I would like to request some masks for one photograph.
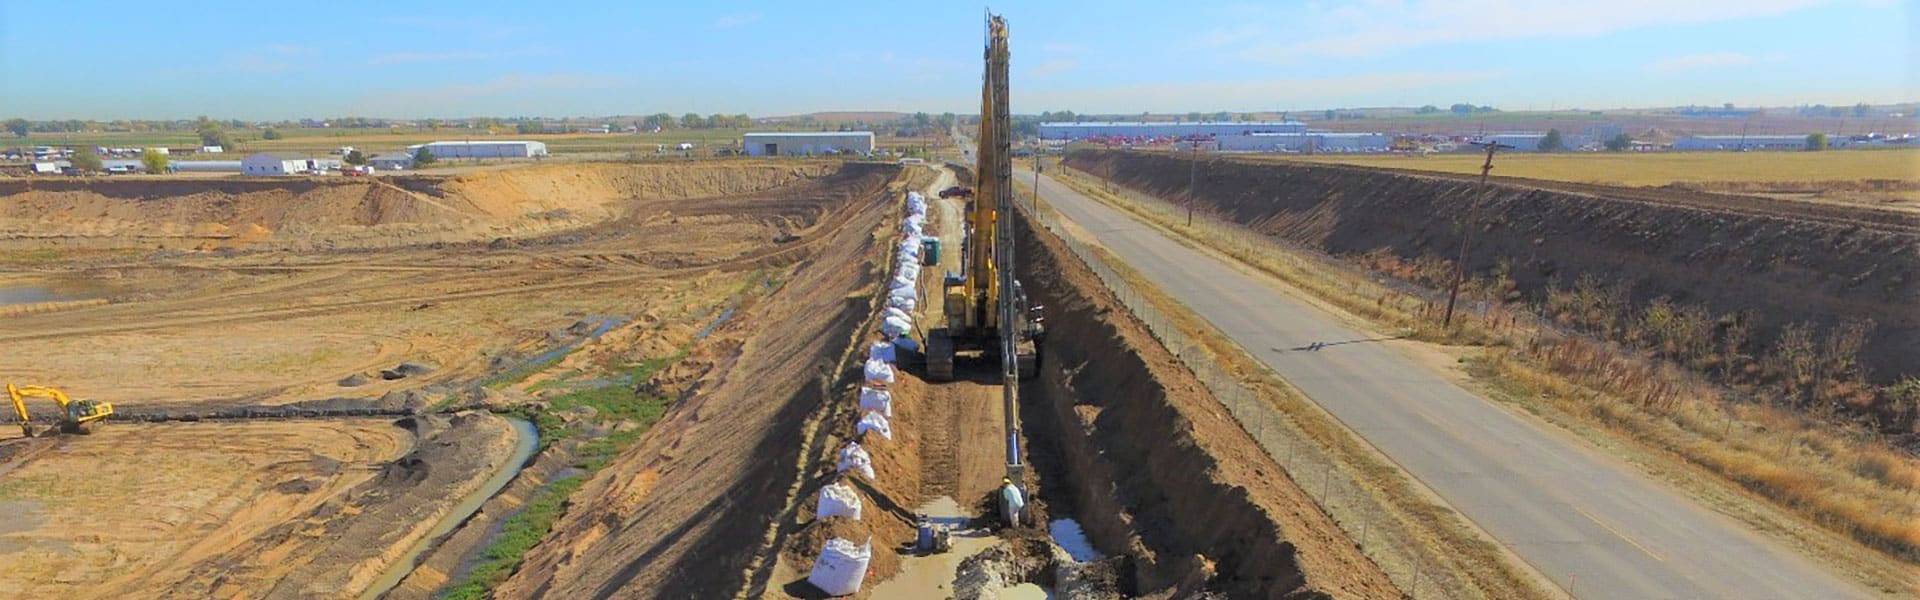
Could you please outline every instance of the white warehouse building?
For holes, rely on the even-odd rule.
[[[752,156],[798,156],[848,153],[869,154],[876,148],[874,134],[869,131],[850,131],[846,132],[769,132],[745,133],[742,138],[745,154]]]
[[[1094,138],[1151,138],[1205,136],[1237,136],[1264,133],[1283,133],[1304,134],[1307,126],[1301,122],[1283,121],[1279,122],[1048,122],[1039,124],[1039,138],[1047,140],[1078,140]]]
[[[549,155],[547,147],[543,142],[531,141],[438,141],[407,147],[407,155],[416,155],[421,148],[426,148],[436,159],[483,158],[529,158],[544,157]]]
[[[1389,150],[1392,142],[1392,136],[1384,133],[1349,133],[1315,132],[1311,133],[1254,133],[1242,135],[1222,135],[1215,138],[1221,152],[1384,152]]]
[[[266,176],[289,175],[320,172],[339,169],[341,164],[340,159],[314,159],[295,155],[260,152],[249,155],[239,162],[241,172],[246,175],[262,175]]]

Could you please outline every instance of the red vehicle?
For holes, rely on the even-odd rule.
[[[967,198],[971,198],[973,194],[972,189],[959,186],[953,186],[940,191],[938,194],[940,198],[950,198],[954,197]]]

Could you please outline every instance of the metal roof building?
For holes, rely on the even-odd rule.
[[[407,146],[407,155],[416,155],[421,148],[427,148],[435,158],[444,159],[471,158],[526,158],[543,157],[549,155],[547,147],[543,142],[531,141],[437,141],[424,144]]]
[[[1222,135],[1214,138],[1221,152],[1383,152],[1389,150],[1392,142],[1392,136],[1382,133],[1353,133],[1314,132],[1310,133],[1254,133],[1242,135]]]
[[[743,148],[748,156],[797,156],[850,153],[859,154],[869,154],[875,149],[874,134],[869,131],[852,131],[848,132],[767,132],[747,133],[742,136]]]
[[[1039,124],[1039,134],[1042,139],[1055,140],[1076,140],[1094,138],[1148,138],[1245,135],[1260,133],[1306,133],[1306,126],[1303,122],[1284,121],[1280,122],[1049,122]]]

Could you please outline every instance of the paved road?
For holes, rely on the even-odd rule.
[[[1042,179],[1042,197],[1123,260],[1227,334],[1541,572],[1580,598],[1850,598],[1871,596],[1800,556],[1640,474],[1635,468],[1545,424],[1523,419],[1457,386],[1390,344],[1366,341],[1377,336],[1345,327],[1329,314],[1277,291],[1263,280],[1171,240],[1160,233],[1051,179]],[[1301,349],[1314,341],[1335,344],[1316,351]],[[1032,181],[1032,172],[1021,172],[1021,181]]]

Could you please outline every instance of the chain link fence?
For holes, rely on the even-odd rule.
[[[1157,340],[1185,364],[1247,433],[1288,473],[1295,485],[1320,505],[1399,588],[1415,598],[1473,596],[1430,556],[1421,556],[1408,550],[1408,544],[1375,526],[1382,517],[1391,514],[1350,470],[1336,466],[1338,461],[1256,390],[1244,386],[1238,378],[1206,358],[1199,343],[1178,328],[1172,320],[1138,292],[1090,246],[1065,233],[1055,213],[1036,209],[1029,195],[1018,200],[1025,212],[1058,238],[1097,275],[1113,296],[1150,330]]]

